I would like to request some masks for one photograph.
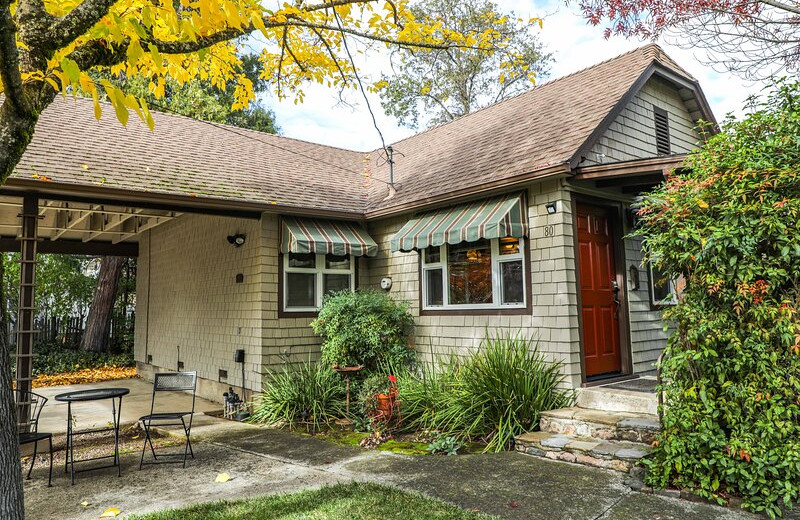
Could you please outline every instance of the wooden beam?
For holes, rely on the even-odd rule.
[[[166,222],[180,215],[180,213],[174,213],[170,216],[158,217],[150,217],[144,225],[137,225],[135,231],[124,234],[112,239],[112,243],[116,244]]]
[[[74,220],[70,222],[68,222],[65,228],[57,231],[52,235],[50,239],[54,241],[59,239],[62,236],[68,231],[73,229],[79,224],[84,221],[92,215],[92,211],[74,210],[81,212],[81,215]],[[96,205],[89,208],[100,208],[101,206]]]
[[[655,174],[650,174],[631,176],[609,178],[596,180],[595,184],[598,188],[617,187],[623,186],[648,184],[655,185],[659,184],[664,181],[664,177],[660,172]]]
[[[117,244],[112,244],[108,242],[91,242],[85,243],[81,241],[64,239],[56,241],[45,239],[39,241],[37,245],[37,252],[41,254],[67,254],[101,256],[123,256],[134,257],[138,256],[139,248],[138,244],[134,242],[128,242]],[[0,238],[0,252],[16,252],[20,250],[20,240],[13,238]]]
[[[106,226],[105,225],[102,230],[95,231],[82,238],[82,242],[88,242],[101,235],[106,233],[110,233],[112,229],[114,229],[128,220],[142,212],[142,209],[137,209],[132,212],[128,214],[119,216],[118,220],[115,221]]]

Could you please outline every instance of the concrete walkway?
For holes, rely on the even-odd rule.
[[[125,514],[140,513],[209,501],[244,498],[270,493],[291,492],[345,481],[360,480],[394,485],[511,520],[753,520],[760,517],[733,510],[633,492],[623,484],[621,473],[535,458],[515,453],[445,457],[411,457],[335,445],[312,437],[200,416],[197,422],[195,452],[197,456],[185,470],[178,465],[152,466],[138,472],[138,454],[123,455],[123,476],[107,470],[81,475],[72,487],[62,471],[56,471],[53,488],[46,488],[46,468],[37,465],[33,480],[25,483],[28,518],[32,520],[63,520],[96,518],[107,507],[119,507]],[[228,483],[215,483],[214,478],[223,471],[234,477]]]
[[[34,391],[46,397],[48,401],[43,409],[40,417],[39,430],[56,434],[65,433],[67,424],[67,404],[54,400],[55,395],[68,392],[100,388],[128,388],[131,392],[123,397],[122,404],[121,425],[136,423],[140,417],[150,413],[153,384],[136,378],[132,379],[86,384],[39,388]],[[73,414],[76,418],[76,428],[85,429],[104,426],[112,422],[112,406],[110,400],[73,403]],[[191,409],[191,395],[172,392],[163,392],[157,398],[157,407],[162,405],[170,411]],[[204,412],[222,409],[222,405],[198,398],[195,405],[196,412]]]

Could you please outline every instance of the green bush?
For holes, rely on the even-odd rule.
[[[426,448],[428,452],[435,455],[438,454],[452,456],[457,455],[459,451],[465,447],[465,443],[451,436],[442,436],[440,435],[430,442]]]
[[[560,373],[561,365],[546,360],[533,341],[517,335],[489,336],[481,343],[481,348],[462,362],[452,360],[442,372],[434,372],[429,369],[417,377],[398,376],[399,395],[405,427],[421,430],[434,430],[463,440],[483,438],[487,442],[486,451],[501,451],[510,447],[516,435],[537,428],[541,411],[570,406],[573,393],[558,388],[563,379]]]
[[[251,422],[271,424],[281,424],[293,427],[304,423],[316,431],[321,426],[346,415],[346,390],[343,378],[326,364],[308,362],[285,366],[283,370],[269,375],[267,381],[263,386],[263,393],[254,400],[254,411],[251,417]]]
[[[663,427],[649,466],[648,482],[654,486],[688,488],[708,498],[724,501],[729,494],[742,496],[746,508],[776,516],[800,498],[800,315],[798,309],[800,286],[800,86],[782,82],[764,102],[753,103],[747,116],[739,122],[728,118],[720,134],[710,139],[705,148],[690,155],[685,172],[668,176],[665,184],[646,197],[638,211],[646,258],[671,276],[683,275],[686,285],[677,305],[664,314],[675,325],[662,366],[665,400]]]
[[[413,318],[408,310],[408,304],[395,302],[385,292],[368,290],[366,291],[341,291],[326,296],[318,316],[311,324],[313,331],[323,337],[322,354],[322,361],[330,365],[350,366],[363,365],[369,370],[376,369],[382,365],[400,366],[413,362],[415,352],[409,346],[409,340],[414,324]]]

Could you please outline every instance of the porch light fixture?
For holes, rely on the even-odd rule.
[[[555,202],[549,202],[545,204],[546,210],[548,214],[555,214],[557,211],[557,203]]]
[[[234,234],[236,235],[231,235],[227,237],[227,241],[235,247],[240,247],[245,243],[246,239],[246,235],[242,234]]]

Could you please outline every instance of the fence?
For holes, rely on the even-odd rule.
[[[60,317],[47,315],[35,317],[34,328],[37,332],[35,343],[57,343],[69,348],[77,348],[80,344],[86,324],[86,316]],[[125,350],[126,344],[132,342],[135,319],[135,312],[117,313],[112,316],[109,333],[109,346],[112,351],[118,351]],[[9,338],[12,345],[16,345],[16,327],[11,323]]]

